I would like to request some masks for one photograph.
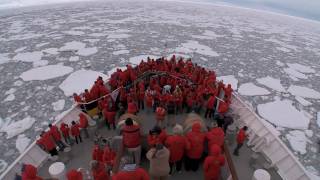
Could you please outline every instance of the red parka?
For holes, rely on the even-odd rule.
[[[194,123],[192,127],[192,131],[187,133],[186,136],[187,139],[190,144],[190,148],[187,152],[187,156],[192,159],[200,159],[204,150],[205,134],[201,132],[201,125],[198,123]]]
[[[72,125],[71,128],[71,135],[74,136],[79,136],[80,134],[80,129],[78,124],[74,124],[76,125]]]
[[[103,162],[108,165],[111,166],[115,165],[114,164],[114,161],[116,157],[116,152],[115,152],[108,146],[107,145],[104,149],[103,156]]]
[[[142,168],[138,168],[133,171],[121,171],[116,174],[113,177],[112,175],[112,180],[150,180],[150,178],[147,172]]]
[[[242,129],[241,128],[237,135],[237,143],[239,144],[243,144],[243,143],[246,139],[247,136],[245,131]]]
[[[215,95],[211,95],[213,96],[210,96],[209,100],[208,98],[207,107],[209,109],[213,109],[214,108],[215,100],[215,98],[216,100]]]
[[[104,153],[102,149],[100,149],[98,145],[95,145],[92,152],[92,159],[98,161],[98,162],[102,162],[103,160],[103,153]]]
[[[68,171],[66,175],[67,179],[68,180],[83,180],[83,176],[82,173],[74,169],[72,169]]]
[[[87,128],[88,126],[88,120],[86,116],[82,113],[80,113],[79,116],[80,120],[79,118],[79,127],[82,128]]]
[[[114,123],[115,121],[116,111],[110,111],[106,109],[104,109],[103,112],[104,117],[107,122],[110,123]]]
[[[211,147],[210,145],[210,155],[205,158],[203,169],[204,167],[205,180],[219,180],[220,176],[220,170],[223,165],[224,165],[225,161],[225,159],[223,155],[221,155],[221,149],[220,147],[216,145],[212,145]]]
[[[52,128],[51,126],[49,132],[54,139],[56,141],[60,141],[61,139],[61,135],[58,129],[55,125],[52,125]]]
[[[139,146],[141,142],[140,131],[140,127],[138,125],[134,125],[130,126],[125,125],[122,130],[123,139],[123,143],[125,147],[130,148],[134,148]]]
[[[37,144],[43,145],[42,146],[46,149],[44,150],[49,151],[57,147],[56,146],[56,145],[52,138],[50,133],[49,132],[45,132],[42,136],[37,142]]]
[[[22,180],[42,180],[42,178],[38,176],[37,175],[37,168],[30,164],[26,164],[24,168],[24,171],[22,173]]]
[[[60,127],[60,131],[61,131],[63,136],[65,137],[69,137],[70,135],[70,128],[66,125],[68,124],[62,123],[61,123]]]
[[[156,145],[157,144],[162,143],[160,144],[164,144],[167,137],[167,134],[165,130],[163,129],[162,129],[160,134],[158,135],[151,135],[149,134],[147,138],[149,146],[151,146],[151,147]]]
[[[185,137],[180,135],[171,135],[173,136],[168,136],[165,142],[166,147],[169,149],[170,153],[170,155],[169,162],[173,163],[178,161],[181,160],[184,154],[185,150],[189,148],[188,143]]]
[[[163,121],[165,119],[166,111],[163,107],[157,107],[156,110],[156,120],[159,121]]]
[[[137,109],[137,105],[133,102],[129,102],[128,105],[128,113],[135,114],[136,113],[138,108]]]
[[[223,129],[219,127],[214,127],[216,128],[212,128],[206,135],[207,140],[208,138],[208,143],[209,147],[213,144],[215,144],[219,146],[220,147],[222,147],[224,143],[224,133]]]
[[[109,175],[106,170],[105,165],[103,163],[99,162],[98,165],[98,167],[96,169],[92,170],[92,174],[94,178],[94,180],[108,180],[110,179]]]

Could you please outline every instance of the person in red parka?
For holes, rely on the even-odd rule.
[[[208,144],[209,148],[212,144],[215,144],[222,148],[224,143],[224,134],[225,136],[223,129],[220,127],[216,127],[212,128],[208,133],[207,131],[206,137],[208,140]]]
[[[121,170],[112,176],[112,180],[150,180],[149,174],[142,168],[140,168],[134,164],[130,164],[126,163],[122,169],[121,167]]]
[[[207,156],[204,162],[203,168],[204,170],[205,180],[218,180],[220,179],[220,175],[221,167],[224,166],[225,162],[225,158],[224,157],[221,153],[221,148],[217,145],[213,144],[210,148],[209,156]]]
[[[127,112],[135,115],[137,113],[138,109],[136,104],[131,100],[130,100],[128,104],[128,108]]]
[[[51,156],[59,155],[58,154],[58,152],[56,148],[56,145],[54,141],[49,132],[42,131],[40,135],[40,138],[37,142],[37,144],[41,146],[45,151],[49,152]]]
[[[96,144],[93,149],[92,154],[92,159],[98,161],[98,162],[102,162],[103,160],[103,153],[104,153],[102,149],[99,145]]]
[[[139,89],[138,94],[138,108],[143,110],[144,108],[144,102],[145,92],[144,88],[140,88],[142,89]]]
[[[156,110],[156,115],[157,125],[161,127],[162,126],[162,122],[164,121],[166,115],[166,111],[164,107],[162,106],[164,105],[161,105],[157,107]]]
[[[207,102],[207,108],[205,113],[205,117],[206,119],[209,114],[209,118],[213,117],[211,116],[214,115],[214,107],[216,99],[215,94],[214,94],[212,95],[211,95]]]
[[[83,176],[81,172],[74,169],[72,169],[68,171],[66,175],[67,179],[68,180],[83,180]]]
[[[79,125],[74,121],[72,121],[71,131],[71,135],[75,138],[77,144],[78,144],[78,140],[79,138],[80,142],[82,142],[82,138],[81,137]]]
[[[88,120],[85,114],[84,113],[80,113],[79,116],[79,126],[84,133],[86,138],[89,138],[89,133],[87,127],[88,129]]]
[[[115,121],[116,111],[113,111],[112,108],[105,108],[103,111],[103,115],[106,122],[106,124],[109,130],[110,130],[110,125],[112,125],[114,130],[116,129]]]
[[[150,148],[151,146],[151,148],[156,146],[156,144],[164,144],[167,137],[167,133],[166,133],[165,129],[161,129],[159,126],[155,126],[152,130],[151,129],[147,138],[148,144]]]
[[[67,124],[63,123],[61,123],[60,127],[60,131],[61,131],[65,141],[67,144],[72,145],[72,142],[70,136],[70,129]]]
[[[247,139],[247,135],[246,132],[248,129],[248,127],[247,126],[243,126],[245,127],[241,128],[237,135],[237,145],[233,153],[234,155],[239,156],[239,150],[243,145],[244,141]]]
[[[125,124],[121,131],[122,132],[123,140],[123,144],[125,148],[127,148],[128,151],[134,153],[135,161],[136,165],[138,165],[140,164],[141,152],[141,137],[140,126],[134,124],[132,119],[131,118],[127,118],[125,121]]]
[[[93,176],[94,180],[109,180],[110,178],[109,174],[108,173],[104,164],[98,161],[94,160],[90,162],[91,171]]]
[[[104,147],[103,158],[103,162],[108,168],[112,169],[113,166],[115,161],[116,156],[116,152],[115,151],[111,149],[109,145],[107,145]]]
[[[177,172],[181,172],[182,166],[182,160],[186,149],[189,149],[190,146],[187,140],[183,135],[182,137],[183,129],[181,125],[176,125],[173,129],[173,131],[174,135],[168,136],[165,142],[165,146],[169,149],[170,153],[169,163],[170,167],[170,173],[168,174],[172,174],[173,172],[173,167],[175,166]]]
[[[60,133],[57,127],[57,126],[51,124],[47,125],[49,126],[49,132],[53,138],[55,142],[59,147],[59,150],[63,151],[65,147],[65,145],[62,141],[62,138]]]
[[[219,114],[224,115],[229,109],[230,101],[228,100],[224,100],[226,101],[220,101],[219,104],[218,110]]]
[[[22,170],[22,176],[21,174],[22,180],[42,180],[42,178],[38,176],[37,175],[37,168],[30,164],[24,164]]]
[[[185,168],[187,172],[188,171],[191,169],[193,171],[197,171],[199,167],[200,160],[202,156],[204,149],[205,135],[202,131],[201,133],[201,127],[200,123],[194,123],[192,126],[192,131],[187,133],[186,136],[187,139],[190,144],[190,148],[187,152],[185,164]]]

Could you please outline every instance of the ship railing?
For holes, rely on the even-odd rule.
[[[235,123],[238,127],[242,127],[245,125],[249,127],[249,139],[247,145],[253,147],[251,148],[254,152],[261,153],[270,164],[265,165],[265,168],[274,168],[278,173],[284,180],[309,180],[311,179],[302,164],[298,160],[294,154],[288,148],[278,136],[275,128],[263,119],[259,117],[249,105],[245,103],[241,96],[237,93],[233,93],[232,99],[230,107],[234,115],[238,116],[235,121]]]
[[[225,168],[227,177],[223,177],[223,179],[230,180],[239,180],[235,166],[232,159],[232,155],[231,155],[230,151],[226,142],[224,142],[223,149],[224,149],[224,153],[226,160],[226,168]]]

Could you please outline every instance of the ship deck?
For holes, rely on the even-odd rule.
[[[83,168],[89,171],[89,163],[91,159],[91,155],[94,144],[94,135],[96,131],[100,134],[105,137],[111,137],[116,135],[116,130],[108,130],[102,120],[98,120],[98,122],[95,127],[90,127],[89,130],[90,138],[83,138],[83,142],[79,144],[75,144],[70,148],[72,148],[71,152],[66,153],[62,152],[59,152],[59,157],[57,161],[63,162],[66,166],[66,170],[67,169],[75,168],[73,169]],[[231,157],[237,173],[239,180],[248,180],[252,179],[253,174],[256,169],[264,169],[265,165],[267,162],[265,158],[260,154],[253,165],[251,156],[255,153],[245,144],[240,150],[240,156],[234,156],[232,152],[236,145],[234,136],[227,134],[225,139],[229,150],[231,153]],[[188,172],[184,171],[180,174],[175,173],[167,179],[181,180],[180,179],[196,180],[204,179],[202,167],[196,172]],[[156,121],[153,113],[149,110],[145,110],[138,113],[138,114],[144,121],[142,129],[146,132],[154,126]],[[48,170],[49,166],[54,162],[48,159],[39,170],[39,175],[45,178],[49,178],[50,176]],[[181,124],[188,114],[184,113],[175,116],[171,115],[170,120],[175,119],[177,123]],[[272,169],[266,169],[270,174],[272,180],[280,180],[282,179],[276,171],[276,170]],[[222,175],[221,179],[227,179],[230,173],[227,164],[222,168]],[[141,166],[147,170],[148,170],[148,161],[142,156]],[[206,124],[210,124],[210,120],[205,120]],[[168,117],[164,122],[168,121]]]

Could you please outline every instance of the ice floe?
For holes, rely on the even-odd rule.
[[[56,78],[71,73],[73,70],[73,68],[61,65],[47,65],[49,66],[45,66],[31,69],[27,71],[22,73],[20,76],[24,81],[39,80],[44,80]]]
[[[240,85],[240,86],[238,90],[238,92],[242,95],[249,96],[266,95],[270,94],[270,90],[269,92],[267,89],[257,86],[253,83],[247,83]]]
[[[317,124],[319,128],[320,126],[320,112],[317,112]]]
[[[10,88],[9,90],[5,92],[5,95],[7,95],[15,93],[17,90],[16,88]]]
[[[211,40],[215,39],[219,37],[223,37],[222,35],[218,35],[214,32],[213,31],[205,30],[205,32],[201,35],[192,35],[193,38],[200,39],[206,39]]]
[[[185,53],[196,53],[208,56],[212,56],[215,57],[219,56],[219,54],[211,49],[211,48],[205,45],[200,44],[198,41],[194,41],[190,40],[185,43],[183,43],[182,42],[181,47],[176,48],[176,50],[174,51]]]
[[[155,59],[159,58],[159,56],[149,55],[141,55],[137,56],[129,58],[129,62],[132,64],[136,65],[140,64],[140,63],[143,59],[146,63],[148,57],[151,59]]]
[[[218,80],[222,80],[225,84],[231,84],[231,86],[233,90],[237,90],[238,88],[238,80],[234,77],[236,76],[230,75],[226,75],[228,76],[223,76],[217,77]]]
[[[0,64],[2,64],[6,63],[10,61],[10,58],[7,56],[10,54],[6,53],[2,53],[1,55],[0,53]]]
[[[283,67],[285,64],[282,62],[278,60],[276,62],[277,65]]]
[[[108,38],[111,39],[122,39],[131,37],[131,35],[127,34],[112,34],[108,35]]]
[[[20,154],[22,154],[28,146],[30,144],[31,140],[23,134],[19,134],[21,135],[18,135],[16,142],[16,147]]]
[[[127,50],[117,50],[119,51],[115,51],[114,50],[113,55],[115,55],[127,54],[131,51]]]
[[[55,111],[60,111],[64,109],[65,104],[65,100],[62,99],[57,101],[52,103],[53,109]]]
[[[11,94],[7,96],[3,101],[3,102],[12,101],[15,99],[15,95],[13,94]]]
[[[63,33],[70,35],[74,35],[79,36],[80,35],[84,35],[85,33],[81,31],[64,31]]]
[[[7,162],[1,159],[0,160],[0,172],[1,174],[4,170],[5,172],[6,167],[7,169],[8,163]]]
[[[311,68],[308,66],[303,65],[296,63],[287,63],[287,64],[289,67],[290,68],[302,73],[315,73],[315,70]]]
[[[13,85],[16,86],[21,86],[23,83],[23,81],[19,80],[17,81],[15,81]]]
[[[98,52],[98,51],[97,47],[92,47],[88,48],[84,48],[80,49],[75,53],[81,56],[89,56]]]
[[[299,96],[295,96],[295,98],[301,105],[306,106],[312,105],[313,104],[309,101],[308,101],[305,99]]]
[[[78,61],[79,61],[80,57],[79,59],[79,56],[71,56],[69,59],[69,61],[73,62]]]
[[[14,51],[16,53],[18,53],[25,50],[26,49],[28,48],[25,46],[20,48],[19,48]]]
[[[257,81],[258,83],[266,86],[267,87],[279,92],[285,92],[285,88],[282,85],[280,81],[280,79],[273,78],[273,77],[268,76],[266,77],[257,79]]]
[[[39,60],[41,61],[37,61],[33,62],[33,67],[36,67],[45,66],[49,64],[49,61],[45,60]]]
[[[309,124],[310,120],[304,113],[298,110],[292,105],[292,101],[288,100],[281,100],[277,99],[275,101],[263,104],[258,104],[257,108],[259,115],[271,123],[277,126],[295,129],[307,129]]]
[[[320,99],[320,94],[319,92],[307,87],[298,86],[294,85],[291,85],[288,90],[288,92],[289,92],[293,95],[302,97],[307,98],[316,99]]]
[[[294,131],[289,131],[289,132],[286,136],[287,140],[289,141],[290,145],[294,151],[299,153],[301,154],[305,154],[307,152],[306,147],[307,147],[307,143],[310,142],[303,131],[297,130],[292,130]]]
[[[69,42],[65,43],[65,45],[58,50],[60,51],[73,51],[85,48],[86,44],[81,42],[75,41],[71,41],[73,42]]]
[[[7,134],[7,139],[11,138],[22,133],[28,129],[32,127],[32,126],[35,122],[35,119],[31,117],[27,117],[19,121],[13,122],[8,125],[1,128],[0,131],[1,132],[6,132]]]
[[[304,74],[294,69],[290,68],[286,68],[282,69],[294,80],[303,79],[308,79],[308,77]]]
[[[43,53],[40,51],[35,51],[33,52],[19,53],[13,57],[13,60],[17,61],[28,62],[33,62],[41,60]]]
[[[59,50],[56,48],[47,48],[49,49],[42,50],[42,52],[53,55],[55,55],[59,54]]]
[[[86,70],[79,70],[70,74],[59,86],[59,88],[63,91],[66,96],[70,96],[74,93],[81,93],[86,89],[92,86],[94,82],[97,78],[99,76],[103,77],[103,79],[107,79],[109,77],[108,76],[102,73],[96,71]]]

